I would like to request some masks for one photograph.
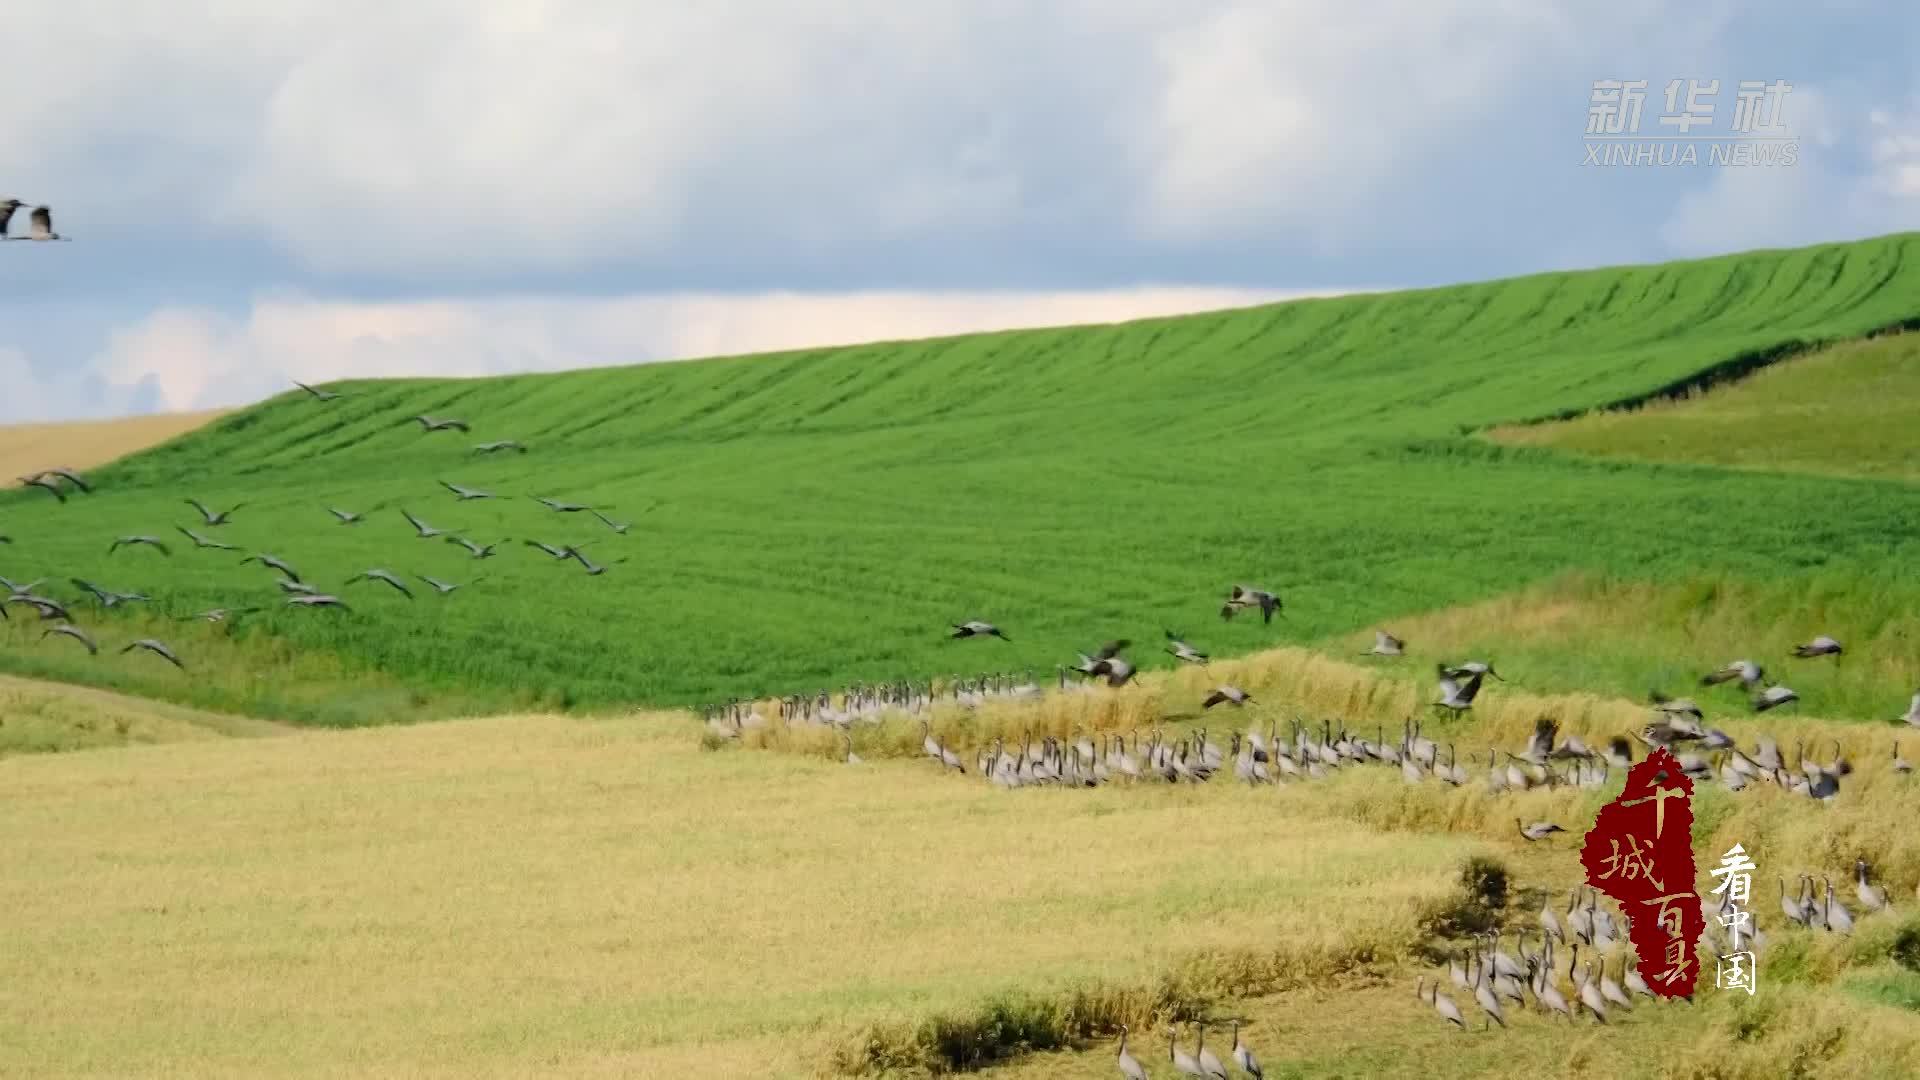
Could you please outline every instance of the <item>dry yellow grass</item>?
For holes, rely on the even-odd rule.
[[[132,744],[152,744],[283,733],[290,730],[281,725],[245,717],[196,710],[142,698],[89,688],[0,675],[0,755],[86,749]]]
[[[1258,794],[1230,788],[1008,793],[896,763],[856,769],[793,755],[702,752],[685,717],[592,721],[523,717],[10,759],[0,763],[9,826],[0,832],[0,906],[9,912],[9,946],[0,952],[0,1044],[22,1075],[714,1075],[803,1075],[850,1029],[958,1010],[1012,989],[1044,995],[1078,985],[1142,986],[1188,957],[1294,947],[1333,956],[1345,942],[1389,954],[1415,937],[1423,913],[1452,890],[1458,860],[1480,845],[1461,837],[1408,840],[1337,822],[1293,823]]]
[[[11,477],[54,467],[88,469],[164,442],[202,426],[226,414],[229,410],[211,410],[195,412],[157,414],[104,420],[0,426],[0,474]]]
[[[1909,435],[1920,416],[1920,335],[1900,333],[1837,345],[1774,365],[1734,384],[1682,398],[1656,401],[1632,410],[1590,413],[1565,422],[1494,428],[1486,434],[1496,441],[1519,445],[1548,446],[1590,455],[1656,461],[1705,463],[1727,467],[1863,476],[1910,481],[1920,480],[1920,445]]]

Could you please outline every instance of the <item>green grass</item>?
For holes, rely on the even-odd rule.
[[[1781,470],[1894,479],[1911,482],[1920,476],[1920,335],[1902,333],[1839,346],[1771,367],[1731,386],[1628,410],[1593,413],[1567,422],[1501,429],[1493,437],[1512,444],[1550,447],[1601,457],[1704,463],[1728,468]]]
[[[1331,641],[1384,617],[1482,600],[1576,569],[1675,581],[1705,570],[1750,579],[1800,573],[1866,581],[1919,557],[1920,492],[1903,484],[1580,459],[1468,437],[1482,427],[1628,401],[1739,357],[1863,333],[1920,315],[1920,234],[1857,243],[1288,304],[1181,318],[538,376],[350,383],[330,406],[290,393],[97,472],[100,493],[60,506],[38,491],[0,494],[0,565],[10,577],[77,576],[150,593],[168,611],[276,600],[268,573],[220,552],[105,552],[112,537],[192,522],[182,498],[246,505],[222,536],[281,556],[331,588],[369,566],[483,581],[449,598],[406,599],[363,584],[355,614],[276,609],[227,636],[194,623],[161,627],[193,667],[185,676],[146,656],[88,658],[17,620],[0,634],[0,668],[320,725],[351,724],[506,707],[560,707],[632,700],[676,704],[885,678],[1055,664],[1113,635],[1152,641],[1164,626],[1201,635],[1222,656],[1283,642]],[[597,579],[519,546],[483,564],[440,542],[413,539],[401,508],[482,539],[593,540],[597,560],[626,559]],[[1282,590],[1289,620],[1218,622],[1218,597],[1243,579]],[[597,503],[636,525],[627,537],[532,504],[535,492]],[[976,616],[1000,622],[1015,642],[948,642],[944,624]],[[474,432],[424,435],[405,417],[421,411],[471,420]],[[526,456],[473,459],[472,443],[511,436],[534,446]],[[455,505],[439,478],[500,491],[510,500]],[[86,615],[112,646],[156,627]],[[324,505],[374,512],[363,526],[335,526]]]

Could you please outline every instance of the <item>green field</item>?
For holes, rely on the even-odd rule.
[[[67,600],[103,647],[94,658],[16,605],[0,636],[0,679],[0,898],[11,918],[0,965],[0,1076],[889,1076],[1111,1077],[1118,1024],[1154,1077],[1168,1075],[1166,1023],[1206,1019],[1223,1058],[1237,1017],[1272,1077],[1458,1080],[1504,1073],[1701,1080],[1910,1077],[1920,1039],[1920,784],[1890,763],[1920,757],[1920,731],[1891,723],[1920,681],[1920,490],[1911,485],[1912,335],[1852,340],[1920,314],[1920,236],[1082,328],[504,379],[352,383],[330,404],[288,394],[89,473],[97,494],[0,493],[0,573]],[[1604,1027],[1511,1010],[1511,1029],[1482,1032],[1471,994],[1448,987],[1475,1030],[1452,1030],[1411,996],[1479,926],[1526,930],[1578,880],[1577,837],[1620,784],[1493,793],[1483,784],[1489,751],[1519,749],[1541,716],[1595,745],[1647,723],[1646,692],[1694,694],[1733,739],[1854,765],[1831,806],[1757,783],[1738,795],[1702,782],[1693,803],[1702,890],[1713,854],[1742,842],[1760,863],[1752,910],[1769,935],[1757,997],[1701,989],[1696,1005],[1643,1003]],[[930,730],[967,762],[996,739],[1112,733],[1325,724],[1384,741],[1431,702],[1434,661],[1492,657],[1501,672],[1468,716],[1424,723],[1471,779],[1458,787],[1376,765],[1282,786],[1152,784],[1008,791],[921,760],[918,724],[854,725],[855,766],[831,728],[766,724],[722,740],[683,713],[622,710],[806,690],[871,679],[1052,666],[1117,635],[1152,669],[1166,627],[1214,652],[1211,667],[1148,672],[1137,687],[938,711]],[[1801,873],[1834,878],[1860,920],[1850,936],[1785,928],[1772,890]],[[131,427],[0,438],[19,473],[140,441]],[[1737,689],[1699,687],[1701,672],[1750,657],[1802,694],[1801,707],[1754,717]],[[354,611],[288,610],[252,551],[279,554]],[[1220,621],[1220,596],[1236,580],[1280,589],[1287,619]],[[514,538],[488,561],[412,534],[400,509],[483,542]],[[1895,910],[1868,916],[1850,899],[1852,859],[1870,858]],[[153,598],[103,612],[81,601],[73,576]],[[604,576],[536,554],[525,539],[588,545]],[[542,509],[532,494],[593,503],[632,531]],[[947,622],[995,619],[1014,641],[947,641]],[[174,644],[189,670],[119,648],[148,633]],[[1825,632],[1847,643],[1843,658],[1792,659],[1791,646]],[[416,600],[347,577],[375,566],[408,575]],[[1246,710],[1199,709],[1220,681],[1255,692]],[[1407,657],[1362,658],[1377,625],[1408,639]],[[230,525],[200,528],[185,498],[239,509]],[[1522,842],[1514,819],[1560,822],[1572,835]],[[268,610],[221,625],[178,617],[257,603]],[[187,524],[242,551],[196,551],[173,527]],[[468,420],[472,433],[419,431],[417,412]],[[174,554],[107,546],[137,532],[170,540]],[[530,452],[476,457],[473,444],[506,437]],[[439,480],[502,494],[459,504]],[[467,583],[438,597],[412,574]],[[343,527],[326,506],[369,513]]]
[[[341,726],[456,713],[633,701],[672,705],[877,679],[1053,665],[1113,635],[1153,640],[1168,625],[1229,656],[1279,642],[1341,642],[1380,619],[1486,600],[1577,570],[1670,583],[1707,571],[1741,580],[1807,574],[1865,589],[1919,554],[1920,492],[1902,483],[1589,460],[1475,438],[1477,429],[1635,399],[1729,362],[1890,326],[1920,314],[1920,234],[1857,243],[1288,304],[1181,318],[538,376],[345,383],[331,404],[293,392],[96,472],[100,492],[59,505],[41,491],[0,494],[0,568],[74,599],[70,576],[152,595],[156,612],[263,603],[274,608],[234,629],[77,611],[107,646],[97,660],[17,618],[0,630],[0,665],[18,674],[89,683],[259,717]],[[371,566],[474,582],[453,596],[407,600],[374,583],[352,587],[353,613],[282,609],[268,572],[221,551],[106,550],[114,537],[193,524],[185,497],[242,510],[213,534],[246,550],[276,553],[331,590]],[[1218,599],[1235,580],[1273,586],[1287,598],[1286,621],[1219,623]],[[514,537],[498,558],[476,563],[448,543],[414,538],[399,510],[483,541]],[[149,655],[104,655],[146,632],[172,642],[192,669],[184,675]],[[590,545],[606,575],[546,560],[522,539]],[[593,503],[634,528],[618,537],[589,517],[544,511],[533,494]],[[948,642],[943,626],[970,617],[1000,622],[1014,642]],[[474,431],[425,434],[406,418],[418,411],[468,420]],[[509,496],[461,504],[436,484],[443,479]],[[476,458],[475,442],[524,439],[532,452]],[[363,525],[335,525],[326,505],[370,513]],[[1835,700],[1840,713],[1879,710],[1879,699]]]

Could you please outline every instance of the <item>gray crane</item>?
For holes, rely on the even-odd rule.
[[[176,530],[189,539],[197,549],[207,549],[233,551],[238,549],[235,545],[223,543],[212,539],[191,529],[176,525]]]
[[[41,635],[42,639],[50,635],[57,635],[72,638],[86,648],[90,655],[98,655],[98,644],[83,630],[78,627],[66,622],[61,622],[54,626],[43,630]]]
[[[179,669],[184,670],[184,665],[167,645],[155,639],[149,638],[143,638],[130,642],[119,650],[122,655],[135,650],[144,650],[152,653],[160,657]]]
[[[263,553],[257,553],[241,559],[241,565],[256,561],[267,567],[280,571],[286,578],[297,583],[303,580],[300,574],[286,562],[275,555]]]
[[[292,380],[295,386],[320,402],[328,402],[336,400],[343,396],[339,393],[319,389],[296,380]]]
[[[387,570],[379,568],[374,568],[363,572],[348,581],[348,585],[361,581],[378,581],[387,584],[404,595],[410,600],[414,599],[412,592],[399,578]]]
[[[470,432],[469,424],[461,420],[450,418],[437,418],[430,415],[422,414],[409,418],[421,424],[424,432],[431,432],[445,430],[457,430],[463,432]]]
[[[217,512],[211,510],[196,499],[189,498],[184,501],[201,514],[205,525],[210,527],[228,524],[231,520],[231,516],[246,504],[240,503],[229,509]]]
[[[148,546],[157,550],[164,556],[170,556],[171,552],[165,543],[156,537],[148,535],[131,535],[117,538],[111,544],[109,550],[110,556],[122,547],[143,546]]]

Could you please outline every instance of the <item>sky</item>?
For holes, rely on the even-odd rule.
[[[470,375],[660,360],[1028,325],[1097,322],[1363,289],[1407,287],[1868,236],[1920,227],[1920,12],[1909,0],[1696,0],[859,0],[675,2],[560,0],[124,0],[103,12],[72,0],[12,0],[0,85],[0,198],[50,204],[67,243],[0,244],[0,423],[237,405],[303,382],[377,375]],[[1584,147],[1595,80],[1648,80],[1639,135],[1661,134],[1669,81],[1720,81],[1705,134],[1729,132],[1737,82],[1788,82],[1772,131],[1796,140],[1793,166],[1590,166]]]

